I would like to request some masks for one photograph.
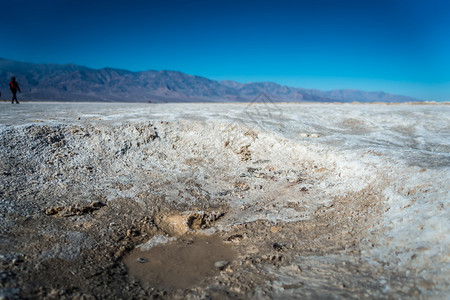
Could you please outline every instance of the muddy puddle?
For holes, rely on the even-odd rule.
[[[206,278],[214,275],[226,268],[229,263],[237,256],[230,245],[224,243],[221,238],[214,236],[187,236],[177,240],[155,246],[148,250],[143,251],[139,248],[134,249],[124,260],[130,275],[135,277],[143,286],[150,286],[165,289],[169,289],[187,288],[198,285]]]

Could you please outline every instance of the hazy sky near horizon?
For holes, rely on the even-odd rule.
[[[0,15],[0,58],[39,63],[74,63],[94,68],[111,67],[137,71],[150,70],[175,70],[219,80],[228,79],[241,82],[258,81],[271,81],[291,86],[325,90],[346,88],[389,92],[438,101],[450,101],[450,0],[322,0],[298,1],[288,0],[268,1],[206,0],[198,1],[176,0],[157,1],[133,0],[124,1],[64,0],[26,0],[6,1],[0,0],[2,11]]]

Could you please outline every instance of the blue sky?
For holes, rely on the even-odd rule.
[[[346,88],[389,92],[438,101],[450,101],[450,1],[442,0],[387,0],[370,1],[343,0],[213,1],[162,0],[158,1],[130,0],[124,1],[64,0],[16,1],[1,1],[0,26],[0,57],[22,61],[41,63],[74,63],[94,68],[111,67],[137,71],[153,69],[177,70],[218,80],[227,79],[243,82],[256,81],[272,81],[291,86],[326,90],[340,88]]]

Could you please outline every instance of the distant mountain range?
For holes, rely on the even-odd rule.
[[[153,71],[133,72],[125,70],[108,68],[94,69],[72,64],[39,64],[19,62],[0,58],[0,89],[3,93],[1,99],[9,99],[10,94],[7,85],[11,77],[15,76],[20,85],[22,93],[18,99],[40,101],[61,101],[144,102],[250,102],[263,92],[273,101],[298,102],[408,102],[419,100],[409,97],[378,92],[368,92],[357,90],[340,90],[322,91],[314,89],[297,88],[285,86],[270,82],[241,83],[227,80],[219,81],[175,71]]]

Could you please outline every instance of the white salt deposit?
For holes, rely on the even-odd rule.
[[[176,238],[174,237],[167,237],[163,235],[156,235],[146,242],[135,247],[138,248],[142,251],[147,251],[154,247],[159,245],[168,243],[168,242],[176,240]]]
[[[199,167],[195,178],[218,173],[222,176],[243,176],[255,186],[264,181],[266,185],[262,198],[230,196],[229,205],[232,209],[217,227],[223,229],[232,224],[240,224],[260,219],[269,220],[274,223],[311,219],[311,212],[319,207],[328,207],[335,197],[342,197],[368,189],[379,195],[385,209],[381,214],[372,216],[377,219],[370,229],[377,241],[375,245],[363,247],[362,258],[372,263],[387,263],[388,268],[413,272],[427,279],[435,281],[441,291],[448,291],[450,272],[450,105],[442,105],[277,104],[115,104],[65,103],[22,103],[16,107],[6,103],[0,103],[0,128],[3,138],[7,138],[8,130],[21,130],[31,125],[70,126],[93,126],[103,133],[88,142],[101,146],[111,135],[102,129],[106,126],[123,126],[111,136],[117,140],[130,141],[128,148],[134,147],[136,129],[124,125],[150,121],[162,128],[158,133],[168,140],[175,145],[163,146],[165,158],[158,160],[141,152],[138,159],[126,162],[130,169],[145,171],[159,170],[169,178],[177,178],[185,174],[181,165],[190,159],[210,160],[210,164]],[[223,153],[240,153],[244,160],[247,149],[251,154],[251,161],[269,161],[274,168],[283,170],[284,174],[276,174],[285,181],[265,182],[262,176],[274,176],[268,168],[250,172],[230,160]],[[290,170],[298,170],[300,166],[315,176],[303,186],[310,190],[301,196],[288,190],[280,193],[282,185],[303,175]],[[220,183],[205,178],[205,189],[232,194],[234,187],[223,188]],[[140,247],[144,250],[172,239],[162,236],[156,236]],[[199,149],[195,157],[176,148],[176,142],[181,139],[185,148]],[[178,199],[178,189],[174,186],[173,191],[164,191],[167,199]],[[306,210],[302,213],[289,207],[285,203],[297,203]],[[140,192],[134,188],[121,193],[129,197]],[[110,166],[120,177],[124,166]],[[161,193],[156,187],[151,193]],[[108,195],[112,200],[118,193]]]

